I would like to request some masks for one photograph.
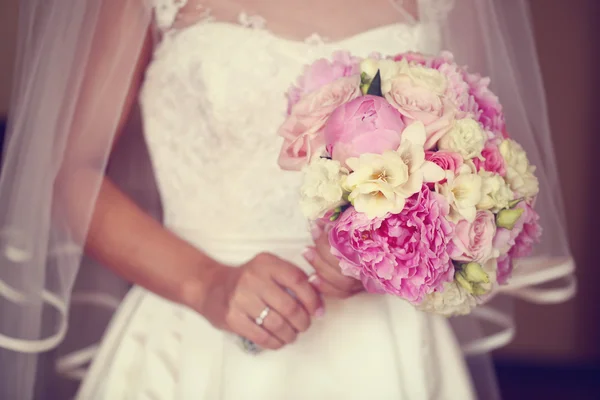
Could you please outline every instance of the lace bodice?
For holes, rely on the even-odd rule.
[[[366,56],[374,51],[390,54],[411,50],[436,52],[438,44],[431,26],[422,24],[397,24],[380,27],[334,42],[328,42],[317,36],[308,41],[294,41],[279,37],[263,27],[250,24],[245,26],[206,19],[181,29],[166,31],[147,73],[141,97],[145,131],[163,203],[166,226],[179,229],[200,231],[200,236],[210,239],[235,239],[292,240],[307,236],[307,227],[298,205],[298,191],[301,173],[281,171],[276,163],[281,143],[275,132],[285,116],[287,103],[284,94],[300,73],[304,65],[322,57],[328,57],[337,49],[347,50],[359,56]],[[157,20],[164,24],[174,17],[173,8],[157,8]]]

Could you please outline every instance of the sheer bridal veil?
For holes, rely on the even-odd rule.
[[[160,212],[149,166],[140,162],[144,142],[130,143],[127,134],[109,161],[115,132],[123,126],[125,105],[142,49],[153,26],[152,6],[173,10],[173,17],[187,2],[183,0],[124,0],[20,0],[18,55],[0,185],[0,397],[9,399],[58,398],[48,394],[53,382],[46,368],[53,359],[75,349],[85,349],[60,360],[57,370],[70,378],[80,378],[84,372],[76,367],[92,356],[106,323],[129,286],[83,256],[84,240],[103,173],[108,167],[114,178],[156,216]],[[509,134],[525,147],[540,179],[541,193],[536,204],[545,232],[534,256],[520,263],[510,284],[475,315],[453,319],[452,323],[467,355],[482,355],[509,342],[514,330],[509,299],[515,296],[532,301],[546,303],[563,301],[574,294],[573,264],[568,245],[555,158],[553,152],[542,83],[526,0],[412,0],[416,8],[397,0],[390,0],[399,11],[400,22],[423,25],[431,35],[437,32],[443,48],[453,52],[458,62],[492,78],[492,87],[504,106]]]

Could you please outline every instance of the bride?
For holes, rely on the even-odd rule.
[[[565,240],[559,195],[548,192],[558,187],[538,72],[533,53],[526,8],[519,0],[506,7],[485,0],[372,0],[289,0],[273,2],[254,0],[125,0],[53,2],[22,1],[21,54],[0,192],[2,264],[0,271],[0,373],[3,398],[58,398],[57,386],[41,371],[47,358],[36,355],[62,345],[56,366],[63,376],[82,379],[76,399],[104,399],[462,399],[498,397],[481,356],[511,339],[512,323],[506,308],[494,308],[495,301],[472,317],[454,320],[457,338],[448,319],[419,312],[401,300],[365,293],[359,282],[342,275],[320,229],[309,230],[297,204],[298,175],[280,170],[276,163],[280,142],[275,133],[287,109],[284,93],[306,64],[343,49],[355,54],[454,51],[458,61],[491,76],[506,109],[509,128],[537,162],[545,196],[538,200],[547,234],[536,257],[521,265],[508,291],[531,300],[560,301],[573,294],[573,281],[553,290],[528,287],[571,275],[573,267]],[[162,207],[159,219],[152,189],[126,126],[139,99],[143,130]],[[90,311],[77,312],[76,307],[109,307],[118,306],[98,348],[93,342],[103,331]],[[119,305],[117,300],[128,288],[108,270],[134,284]],[[477,317],[497,326],[495,332],[475,324]],[[97,268],[82,256],[82,250],[105,267]],[[79,368],[83,361],[93,360],[87,372]],[[77,343],[88,347],[65,355]],[[103,175],[111,152],[110,175]]]

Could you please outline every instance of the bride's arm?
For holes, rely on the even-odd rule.
[[[64,172],[59,181],[62,185],[59,190],[66,200],[70,226],[77,228],[89,212],[87,204],[75,200],[94,190],[97,182],[102,179],[101,186],[88,229],[86,240],[86,252],[121,276],[173,301],[190,305],[202,302],[204,290],[199,283],[204,282],[207,275],[218,266],[216,262],[166,230],[156,221],[145,213],[108,178],[104,176],[99,177],[100,172],[94,161],[105,156],[103,145],[92,143],[95,139],[92,135],[89,146],[76,145],[78,150],[67,149],[67,154],[78,159],[72,159],[66,164],[78,166]],[[151,40],[147,38],[135,69],[135,76],[128,91],[113,144],[122,136],[124,124],[136,99],[151,52]],[[77,113],[84,116],[85,110],[77,109]]]
[[[166,298],[188,306],[199,312],[217,327],[240,334],[267,348],[277,348],[294,340],[298,331],[304,331],[309,327],[311,316],[321,309],[321,298],[300,269],[272,255],[259,255],[238,269],[222,265],[169,231],[142,210],[97,168],[105,156],[105,134],[95,134],[84,129],[89,123],[78,121],[87,115],[86,104],[98,105],[92,101],[86,102],[85,97],[76,110],[74,126],[75,135],[69,140],[66,164],[70,167],[62,171],[57,182],[57,191],[66,205],[68,223],[79,237],[85,237],[86,252],[121,276]],[[152,49],[149,33],[135,69],[135,78],[129,88],[118,126],[115,141],[122,135],[124,123],[137,96]],[[111,81],[98,83],[98,79],[84,80],[84,90],[92,100],[100,89],[110,92]],[[251,321],[267,306],[273,309],[263,329]],[[102,182],[88,225],[89,205],[83,199],[92,198],[98,182]],[[96,61],[100,63],[105,59],[105,49]],[[285,287],[297,295],[298,302],[286,291]],[[103,70],[99,63],[97,69]]]

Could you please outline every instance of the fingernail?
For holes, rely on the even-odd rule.
[[[313,248],[311,247],[309,247],[305,249],[303,253],[303,257],[309,262],[311,262],[314,260],[315,256],[315,252]]]
[[[315,224],[311,228],[311,235],[314,241],[315,239],[315,241],[321,236],[322,232],[322,228]]]
[[[314,284],[312,285],[318,286],[321,282],[321,281],[318,275],[314,274],[308,278],[309,283]]]
[[[317,309],[315,313],[315,317],[319,319],[324,317],[325,313],[325,309],[322,307],[318,309]]]

